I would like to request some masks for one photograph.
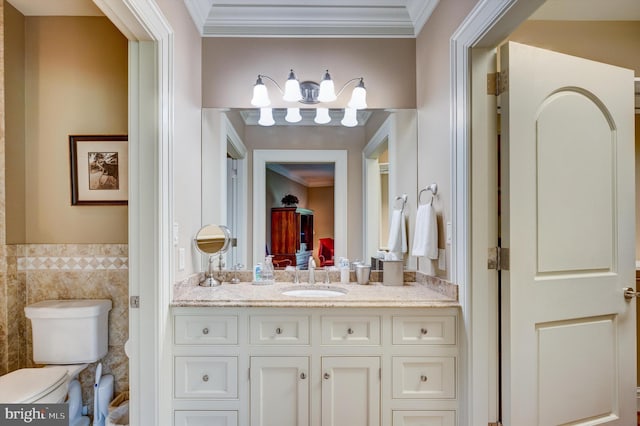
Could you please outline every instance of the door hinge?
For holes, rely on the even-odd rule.
[[[509,249],[500,247],[493,247],[488,249],[488,269],[494,269],[498,271],[505,270],[509,270]]]
[[[130,307],[133,308],[139,308],[140,304],[140,297],[138,296],[130,296]]]
[[[504,70],[499,72],[487,74],[487,94],[497,96],[505,92],[508,88],[508,70]]]

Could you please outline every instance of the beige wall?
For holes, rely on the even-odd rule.
[[[8,244],[22,243],[26,242],[26,191],[25,182],[26,178],[25,139],[25,122],[26,118],[25,95],[25,17],[9,4],[5,2],[4,7],[5,20],[4,59],[7,64],[11,64],[6,70],[4,78],[5,84],[5,103],[10,107],[5,110],[5,148],[6,156],[9,160],[5,165],[6,189],[6,221],[11,226],[7,227],[6,238]]]
[[[26,17],[26,148],[25,152],[26,196],[26,242],[31,243],[127,243],[127,206],[72,206],[70,201],[69,134],[127,134],[128,101],[127,76],[127,40],[105,17]]]
[[[452,220],[450,210],[451,197],[450,164],[451,153],[450,140],[450,39],[452,35],[478,0],[458,0],[456,1],[440,1],[434,12],[417,38],[416,44],[418,131],[418,189],[434,182],[438,184],[438,197],[434,204],[438,217],[439,239],[439,248],[445,248],[445,223]],[[446,255],[447,271],[437,271],[438,276],[449,277],[451,247],[446,245]],[[431,273],[435,270],[435,263],[420,262],[419,269],[424,272]]]
[[[635,70],[636,76],[640,76],[640,21],[621,22],[601,21],[526,21],[511,34],[508,39],[517,42],[615,65]]]
[[[319,238],[335,238],[334,231],[334,186],[328,186],[326,187],[314,187],[308,188],[309,208],[314,211],[314,225],[313,248],[313,255],[316,261],[316,265],[320,265],[318,254],[319,243],[318,242]]]
[[[363,77],[367,91],[367,101],[370,108],[415,108],[416,97],[415,74],[415,39],[388,39],[280,38],[204,38],[203,46],[203,106],[208,107],[250,107],[253,86],[258,74],[270,75],[283,87],[291,67],[301,81],[308,80],[319,82],[325,69],[329,69],[337,90],[351,78]],[[276,88],[271,82],[266,82],[273,106],[285,107]],[[353,84],[334,103],[336,108],[346,106]]]
[[[173,108],[173,190],[174,222],[179,226],[178,245],[173,248],[177,266],[178,248],[184,248],[186,253],[185,269],[181,271],[176,267],[174,279],[180,280],[199,270],[200,254],[195,251],[192,241],[202,223],[201,216],[201,167],[202,103],[202,73],[201,50],[202,41],[185,6],[184,2],[172,0],[156,0],[174,33],[173,62],[172,66],[175,98]]]

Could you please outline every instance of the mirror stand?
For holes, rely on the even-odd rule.
[[[220,280],[215,278],[214,271],[214,265],[213,267],[214,260],[214,256],[209,254],[208,259],[208,269],[204,276],[204,280],[200,281],[199,285],[205,287],[210,287],[219,286],[223,283]]]

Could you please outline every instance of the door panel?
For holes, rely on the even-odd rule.
[[[501,174],[501,245],[509,249],[510,267],[502,273],[502,308],[503,422],[506,426],[551,425],[626,425],[635,424],[635,304],[624,301],[622,287],[632,286],[635,268],[633,101],[633,73],[629,70],[514,43],[509,43],[501,49],[501,69],[508,77],[508,88],[501,96],[502,115]]]

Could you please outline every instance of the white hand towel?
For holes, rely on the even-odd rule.
[[[414,238],[412,249],[412,255],[417,257],[424,256],[434,260],[438,258],[438,235],[436,214],[432,204],[421,204],[418,208],[416,219]]]
[[[406,253],[408,248],[407,246],[406,227],[404,217],[402,210],[393,210],[390,223],[388,242],[388,249],[393,258],[392,260],[402,260],[402,253]]]

